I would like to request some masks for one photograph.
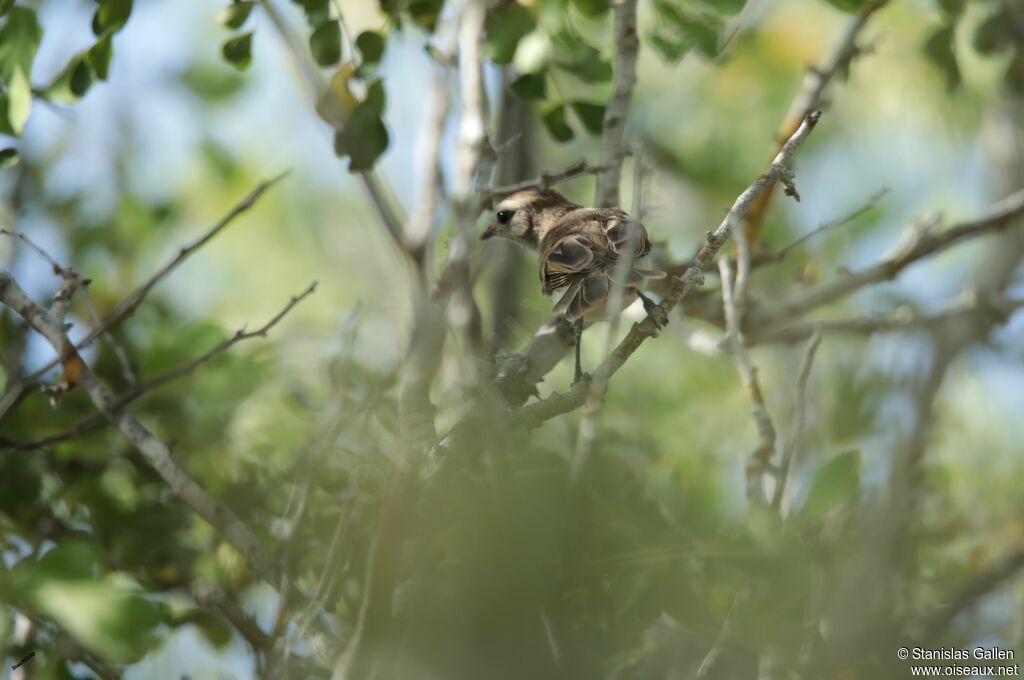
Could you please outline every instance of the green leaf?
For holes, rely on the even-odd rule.
[[[807,498],[801,510],[801,514],[811,519],[823,519],[832,511],[857,499],[860,483],[860,451],[850,450],[839,454],[823,464],[817,471],[810,487]]]
[[[20,153],[14,148],[6,148],[0,149],[0,169],[12,167],[16,165],[20,162]]]
[[[604,104],[581,101],[572,101],[569,104],[579,119],[585,130],[591,134],[600,134],[602,128],[605,109]]]
[[[385,48],[385,40],[381,34],[373,31],[363,31],[356,39],[356,46],[361,56],[363,64],[376,64],[380,62]]]
[[[436,24],[438,15],[442,8],[443,4],[443,0],[414,0],[408,4],[408,12],[416,24],[428,31],[433,31]]]
[[[292,0],[297,4],[302,7],[306,15],[307,21],[311,26],[318,26],[328,20],[329,16],[330,0]]]
[[[347,123],[352,112],[360,103],[352,93],[349,83],[353,76],[353,69],[351,63],[345,63],[331,77],[326,88],[318,97],[315,108],[322,119],[336,128],[341,128]]]
[[[959,16],[965,8],[966,0],[938,0],[938,3],[942,11],[953,17]]]
[[[364,102],[375,113],[379,116],[383,116],[386,102],[383,80],[377,79],[368,85],[366,96]]]
[[[252,32],[248,32],[228,40],[222,46],[222,56],[237,69],[242,70],[246,70],[251,62],[251,56]]]
[[[719,53],[719,36],[724,26],[724,20],[713,8],[684,5],[678,5],[667,0],[655,0],[654,8],[660,23],[648,40],[666,61],[678,61],[690,51],[696,49],[709,58],[715,56]]]
[[[542,121],[544,125],[553,138],[560,143],[564,143],[572,140],[574,135],[572,130],[566,122],[565,107],[560,104],[556,104],[545,112],[542,116]]]
[[[0,17],[4,16],[13,8],[15,0],[0,0]]]
[[[590,17],[601,17],[608,11],[610,4],[608,0],[572,0],[572,4],[582,15]]]
[[[201,63],[190,65],[180,76],[181,83],[200,98],[209,102],[223,101],[232,97],[246,84],[243,77],[231,71]]]
[[[84,96],[93,83],[93,74],[85,58],[80,57],[72,70],[69,85],[70,91],[75,97],[80,98]]]
[[[94,15],[92,23],[92,29],[95,35],[102,36],[110,32],[116,32],[122,28],[130,16],[132,9],[132,0],[99,0],[100,4]]]
[[[533,15],[528,9],[517,3],[512,3],[491,14],[486,19],[487,48],[490,59],[497,64],[506,64],[512,61],[519,42],[523,37],[533,31],[536,23]]]
[[[602,58],[598,50],[584,41],[581,37],[567,30],[563,30],[555,34],[552,39],[555,50],[555,62],[558,67],[572,74],[580,80],[587,83],[607,82],[612,78],[612,69],[611,63]]]
[[[27,78],[20,68],[16,68],[8,83],[5,100],[6,108],[6,125],[1,126],[15,136],[20,136],[28,119],[32,98],[32,92]]]
[[[112,56],[112,36],[106,35],[96,42],[86,53],[86,60],[89,66],[98,79],[103,81],[107,80],[109,73],[109,68]]]
[[[546,73],[542,71],[537,73],[530,73],[522,75],[512,82],[509,87],[517,96],[525,100],[535,101],[545,99],[546,95]]]
[[[341,58],[341,33],[339,21],[329,20],[316,27],[311,36],[309,43],[312,54],[317,64],[323,67],[334,66]]]
[[[388,132],[376,110],[374,102],[364,101],[355,108],[344,127],[336,133],[334,143],[335,153],[340,157],[349,156],[349,172],[355,172],[369,170],[388,147],[389,139]]]
[[[10,11],[6,21],[0,29],[0,78],[8,81],[16,69],[20,68],[23,73],[31,75],[31,67],[42,36],[42,30],[37,21],[35,11],[24,7],[15,7]]]
[[[954,50],[954,38],[955,26],[950,23],[939,28],[929,37],[924,46],[925,53],[945,75],[947,88],[951,90],[955,89],[961,82],[961,76]]]
[[[978,27],[973,39],[973,46],[979,53],[989,56],[994,55],[1010,46],[1013,35],[1013,24],[1005,14],[998,12],[982,22]]]
[[[233,2],[223,8],[218,18],[219,23],[228,28],[236,30],[240,28],[245,22],[249,16],[255,4],[255,2],[249,0]]]

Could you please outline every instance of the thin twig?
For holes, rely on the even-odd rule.
[[[608,168],[603,165],[589,165],[585,159],[581,159],[561,169],[543,172],[537,177],[506,185],[495,187],[482,194],[482,203],[485,208],[491,207],[496,199],[499,199],[526,189],[535,188],[545,189],[572,179],[582,176],[597,174]]]
[[[827,283],[793,297],[772,308],[752,312],[746,322],[754,327],[765,329],[804,315],[813,310],[847,296],[869,285],[893,279],[907,266],[961,242],[984,235],[997,232],[1011,224],[1015,219],[1024,215],[1024,188],[1012,194],[993,206],[981,217],[959,223],[935,234],[931,229],[915,227],[910,230],[904,245],[878,263],[858,272],[853,272],[836,281]]]
[[[800,444],[804,431],[806,415],[806,392],[815,356],[822,338],[821,330],[817,330],[811,337],[805,351],[794,387],[793,400],[793,412],[788,434],[783,448],[771,504],[774,509],[781,512],[783,499],[787,486],[789,472],[794,461],[799,460]]]
[[[75,346],[75,350],[80,350],[88,346],[98,337],[111,329],[134,312],[154,287],[171,273],[199,249],[208,243],[238,217],[250,209],[266,191],[286,176],[290,171],[286,171],[268,180],[261,181],[255,188],[198,238],[180,248],[176,254],[142,284],[125,297],[109,314],[80,341]],[[0,402],[0,420],[17,402],[23,393],[37,384],[38,380],[59,363],[59,359],[54,359],[32,373],[21,378],[7,390]]]
[[[292,297],[288,304],[264,325],[252,331],[241,329],[230,337],[222,341],[203,354],[180,366],[176,367],[147,380],[135,383],[126,391],[117,396],[112,403],[112,408],[121,408],[165,384],[189,375],[239,343],[257,337],[263,338],[300,302],[315,291],[318,282],[313,282],[308,288],[298,295]],[[18,450],[33,449],[81,436],[108,422],[103,413],[96,413],[84,419],[67,431],[50,435],[33,440],[15,441],[0,438],[0,448],[14,449]]]
[[[46,339],[58,353],[67,373],[72,364],[77,382],[88,395],[98,410],[104,413],[162,477],[177,497],[216,529],[246,560],[256,573],[276,587],[282,580],[281,566],[273,555],[265,549],[250,528],[229,508],[212,496],[179,466],[172,455],[170,446],[147,429],[126,408],[115,406],[116,398],[92,372],[66,334],[63,324],[29,298],[8,272],[0,272],[0,302],[15,311],[32,328]],[[312,645],[313,650],[325,663],[334,657],[325,637],[321,636]]]
[[[726,344],[731,354],[752,406],[752,413],[759,436],[758,446],[747,456],[746,469],[746,489],[748,501],[752,507],[765,505],[764,476],[775,451],[776,430],[766,406],[758,377],[758,370],[750,358],[739,330],[740,314],[734,292],[739,286],[734,286],[732,266],[728,258],[722,258],[718,262],[722,283],[722,295],[727,327]],[[742,238],[737,230],[737,242]]]

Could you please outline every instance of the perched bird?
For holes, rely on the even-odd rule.
[[[590,209],[571,202],[555,190],[530,188],[513,194],[503,199],[496,207],[496,221],[481,234],[481,240],[497,237],[507,238],[537,252],[540,283],[545,295],[561,292],[553,311],[573,323],[576,339],[575,382],[583,378],[580,360],[580,338],[584,321],[599,320],[607,315],[608,296],[613,292],[619,258],[630,256],[629,270],[625,274],[622,299],[626,307],[637,295],[659,325],[667,322],[655,303],[640,291],[645,279],[665,277],[664,272],[636,268],[636,261],[648,254],[651,247],[645,227],[619,208]]]

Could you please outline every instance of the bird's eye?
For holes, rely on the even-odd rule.
[[[496,216],[499,223],[504,224],[508,224],[513,214],[513,211],[502,210],[498,211]]]

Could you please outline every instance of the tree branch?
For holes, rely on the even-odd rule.
[[[235,205],[221,218],[198,238],[180,248],[177,253],[149,278],[118,303],[116,307],[75,346],[74,350],[80,350],[90,345],[93,341],[132,314],[156,285],[169,275],[199,249],[208,243],[242,214],[251,209],[263,194],[287,175],[288,170],[278,176],[260,182],[251,192]],[[21,395],[36,385],[38,380],[59,363],[60,359],[54,359],[32,373],[21,378],[7,390],[0,402],[0,420],[20,399]]]
[[[618,0],[614,7],[614,28],[615,60],[612,93],[605,110],[602,125],[602,138],[601,169],[597,179],[596,206],[601,208],[618,206],[623,159],[625,155],[624,132],[625,122],[636,81],[636,64],[639,47],[637,32],[637,0]]]
[[[309,287],[297,296],[293,296],[286,306],[261,327],[252,331],[241,329],[230,337],[222,341],[203,354],[186,363],[147,380],[134,384],[128,390],[117,396],[112,405],[115,408],[121,408],[150,392],[168,383],[191,374],[240,342],[257,337],[264,337],[296,306],[315,291],[317,283],[313,282]],[[84,419],[69,430],[26,441],[15,441],[0,437],[0,448],[5,448],[19,450],[32,449],[74,438],[91,431],[108,421],[103,413],[96,413]]]
[[[752,312],[747,321],[751,327],[765,329],[803,315],[817,308],[847,296],[863,287],[895,278],[903,269],[911,264],[961,242],[983,235],[1000,231],[1018,217],[1024,215],[1024,188],[1000,201],[980,218],[959,223],[939,233],[933,233],[930,225],[920,228],[911,228],[905,245],[875,265],[861,271],[852,273],[837,281],[825,284],[785,301],[773,308]]]
[[[82,359],[68,337],[63,324],[29,298],[8,273],[0,271],[0,302],[13,310],[48,341],[58,353],[67,372],[69,365],[73,365],[77,383],[83,388],[98,409],[106,415],[161,476],[178,498],[216,529],[247,561],[260,576],[276,587],[281,581],[282,573],[280,563],[262,545],[250,528],[231,510],[210,495],[178,466],[167,443],[155,436],[123,407],[116,405],[116,398],[96,377]],[[312,644],[313,651],[325,661],[331,659],[331,652],[326,647],[326,640],[320,637],[321,644]]]

